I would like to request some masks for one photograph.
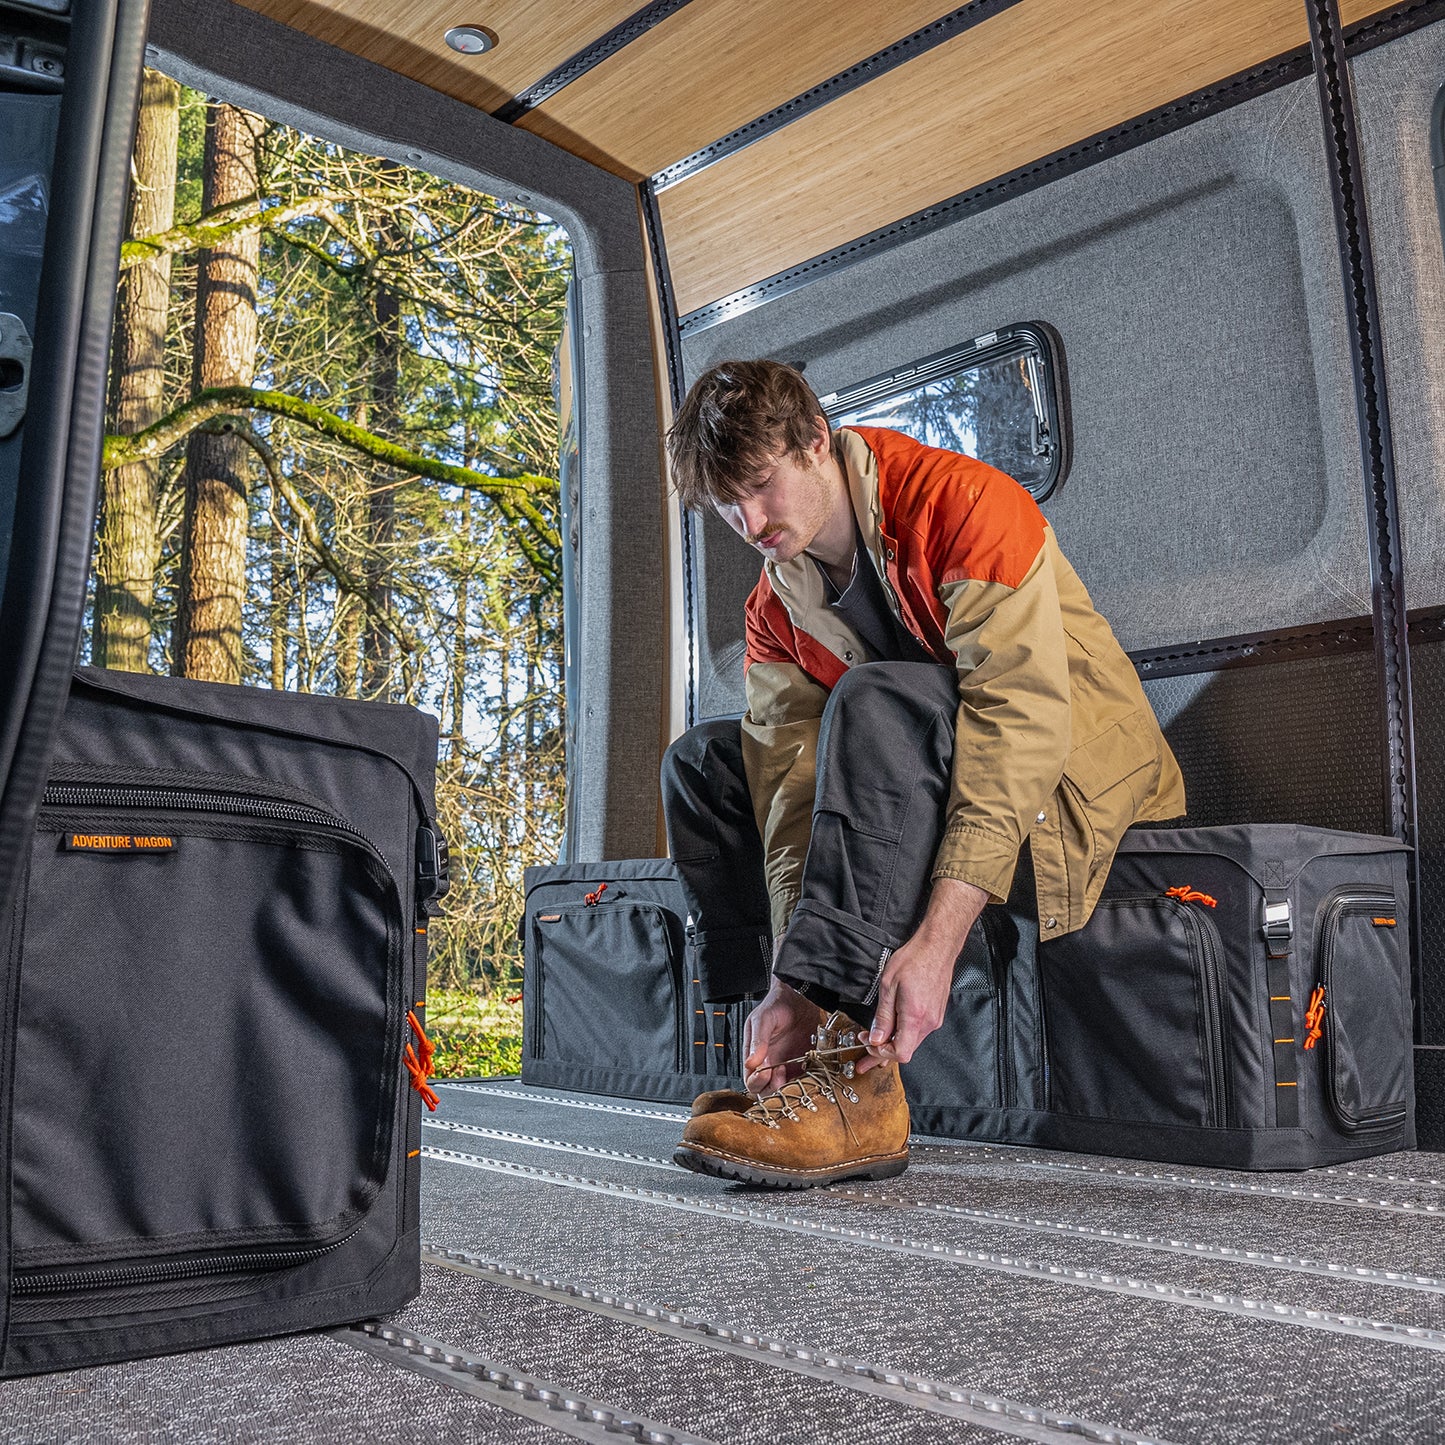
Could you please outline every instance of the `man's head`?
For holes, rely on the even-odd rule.
[[[667,436],[676,489],[684,506],[695,510],[711,505],[729,525],[770,560],[783,563],[807,549],[835,513],[846,490],[832,451],[832,430],[814,392],[798,371],[775,361],[727,361],[711,368],[693,385]]]

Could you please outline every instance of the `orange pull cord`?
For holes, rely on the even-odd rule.
[[[608,889],[608,884],[604,881],[596,891],[584,894],[584,905],[590,907],[596,906],[600,903],[602,896]]]
[[[1313,990],[1305,1016],[1308,1032],[1303,1044],[1304,1050],[1312,1050],[1322,1036],[1322,1026],[1325,1015],[1325,989],[1323,985],[1319,985]]]
[[[439,1097],[426,1081],[435,1073],[433,1060],[436,1047],[427,1037],[413,1010],[408,1010],[408,1022],[420,1047],[420,1057],[410,1041],[406,1044],[403,1059],[413,1089],[420,1094],[428,1110],[434,1112],[439,1105]]]
[[[1211,908],[1217,907],[1217,900],[1211,896],[1202,892],[1194,890],[1186,885],[1167,888],[1165,896],[1176,898],[1183,902],[1197,902]]]

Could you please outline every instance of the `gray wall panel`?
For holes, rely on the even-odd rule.
[[[657,774],[663,728],[667,639],[660,598],[662,565],[657,531],[652,524],[662,505],[657,416],[643,250],[635,188],[551,144],[414,82],[225,0],[155,0],[149,60],[188,84],[349,147],[392,158],[491,194],[533,206],[565,224],[572,242],[582,297],[585,408],[582,464],[586,556],[582,572],[582,709],[574,768],[578,825],[571,852],[578,859],[653,855],[657,836],[655,791],[627,784]]]
[[[1445,24],[1436,24],[1362,56],[1352,64],[1361,115],[1361,137],[1395,445],[1408,606],[1415,607],[1445,604],[1445,344],[1445,260],[1431,167],[1430,126],[1435,97],[1445,78]]]
[[[728,356],[771,355],[805,362],[820,394],[1011,322],[1041,318],[1064,338],[1074,419],[1075,458],[1070,478],[1045,508],[1066,550],[1127,648],[1359,615],[1370,607],[1363,495],[1338,262],[1313,81],[1282,89],[839,272],[756,310],[687,338],[689,376]],[[737,608],[757,570],[745,551],[714,546],[706,553],[706,586]],[[714,691],[738,687],[736,667],[724,652]]]

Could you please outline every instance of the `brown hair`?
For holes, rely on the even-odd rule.
[[[668,448],[675,488],[684,507],[695,510],[709,503],[732,503],[745,496],[751,476],[766,459],[783,454],[799,459],[817,437],[817,418],[828,420],[814,392],[798,370],[776,361],[726,361],[711,368],[693,384],[668,433]]]

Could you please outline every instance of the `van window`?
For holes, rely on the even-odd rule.
[[[904,432],[927,444],[965,453],[1009,473],[1041,501],[1061,484],[1068,461],[1061,349],[1055,334],[1040,323],[1028,323],[996,331],[820,399],[833,424],[880,426]]]

